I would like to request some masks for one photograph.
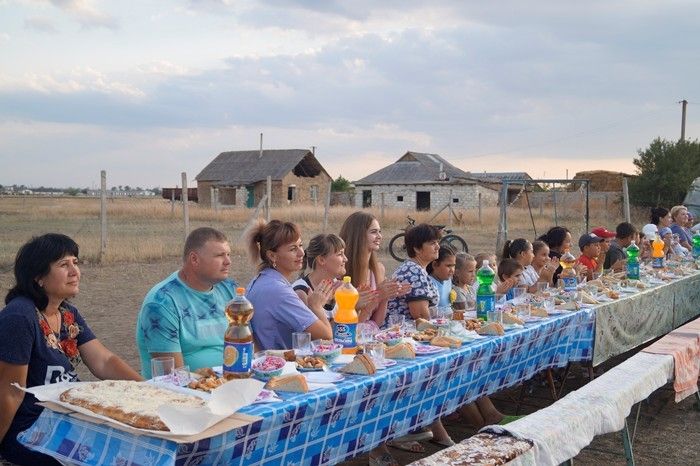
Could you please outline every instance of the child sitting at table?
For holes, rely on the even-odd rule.
[[[455,271],[455,264],[456,260],[454,250],[448,246],[440,246],[438,258],[427,265],[426,270],[431,281],[437,290],[439,295],[438,307],[450,306],[450,293],[452,288],[452,284],[451,280]]]
[[[587,280],[591,280],[594,278],[593,273],[600,272],[604,259],[604,254],[602,260],[600,259],[601,253],[601,247],[600,243],[605,240],[593,233],[586,233],[580,237],[578,242],[581,254],[577,260],[577,262],[585,266],[586,266],[585,276]]]
[[[497,272],[500,282],[495,291],[500,294],[506,294],[506,299],[509,300],[513,299],[513,288],[519,284],[523,271],[523,267],[517,260],[510,258],[505,258],[499,263]]]
[[[455,259],[455,270],[452,279],[452,288],[456,294],[456,302],[464,302],[467,309],[473,309],[475,305],[475,294],[472,288],[476,277],[476,261],[473,256],[467,253],[461,252],[456,254]]]

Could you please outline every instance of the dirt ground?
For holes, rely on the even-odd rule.
[[[178,268],[178,261],[172,260],[167,262],[115,264],[107,266],[87,265],[82,267],[81,293],[74,301],[95,333],[105,345],[119,355],[134,367],[139,368],[139,360],[134,337],[135,320],[144,295],[156,283]],[[672,391],[668,386],[655,393],[643,404],[634,449],[637,464],[644,465],[674,464],[681,465],[698,464],[700,439],[700,411],[694,409],[694,398],[689,398],[678,404],[674,404]],[[577,464],[625,464],[620,432],[597,437],[593,443],[575,458]],[[531,412],[551,403],[547,396],[547,390],[539,381],[535,381],[521,413]],[[493,398],[497,406],[505,413],[514,414],[519,388],[497,393]],[[252,268],[240,257],[236,257],[233,277],[241,284],[245,286],[251,278]],[[473,430],[458,424],[451,424],[446,427],[456,442],[474,434]],[[13,283],[12,270],[5,268],[0,270],[0,295],[4,297],[7,290]],[[574,377],[567,380],[567,391],[585,383],[582,370],[573,370]],[[395,456],[404,465],[425,455],[410,454],[394,450]],[[367,464],[365,456],[343,463],[349,465]],[[424,442],[428,454],[437,451],[437,447]],[[388,272],[392,271],[398,263],[386,261]],[[82,367],[81,374],[84,381],[92,378]]]

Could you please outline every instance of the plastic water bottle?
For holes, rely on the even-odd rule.
[[[484,260],[482,267],[476,272],[476,278],[479,284],[476,295],[476,306],[477,318],[486,321],[487,319],[488,312],[493,312],[495,308],[495,294],[492,288],[492,284],[495,277],[495,273],[489,265],[489,260]]]
[[[333,337],[334,343],[343,344],[342,352],[345,354],[354,354],[357,350],[357,325],[359,321],[358,315],[355,308],[356,304],[359,299],[359,294],[355,287],[352,285],[350,276],[344,276],[342,285],[336,290],[334,295],[337,307],[334,319],[333,332]]]
[[[560,264],[562,267],[562,271],[559,276],[559,278],[563,284],[563,288],[565,292],[576,292],[578,283],[576,270],[574,268],[577,259],[567,249],[560,258]]]
[[[700,258],[700,232],[695,232],[695,233],[692,238],[692,252],[693,258],[697,260],[698,259]]]
[[[654,239],[651,243],[652,249],[652,267],[658,269],[664,267],[664,248],[665,244],[658,234],[657,234]]]
[[[627,270],[626,275],[628,280],[638,280],[640,277],[639,260],[638,255],[639,257],[640,250],[633,240],[630,245],[626,248],[627,262],[626,266]]]
[[[223,374],[227,379],[236,378],[246,378],[251,376],[253,353],[253,335],[249,323],[252,318],[254,310],[252,305],[245,296],[245,288],[239,287],[236,291],[236,295],[226,306],[225,313],[229,321],[229,325],[224,335],[223,368]]]

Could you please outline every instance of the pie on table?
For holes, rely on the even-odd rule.
[[[179,393],[142,382],[117,380],[104,381],[85,383],[67,390],[60,395],[60,401],[87,409],[97,414],[102,415],[136,428],[161,431],[170,431],[157,414],[157,408],[162,405],[173,405],[181,407],[202,407],[206,404],[204,400],[196,396]]]

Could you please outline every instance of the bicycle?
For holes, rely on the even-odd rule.
[[[389,243],[389,251],[391,256],[397,261],[402,262],[407,258],[406,248],[404,239],[407,231],[415,225],[416,220],[407,215],[407,224],[403,231],[392,237]],[[456,252],[467,252],[469,251],[467,242],[460,236],[452,233],[452,230],[448,229],[443,225],[432,225],[439,230],[442,236],[440,240],[440,245],[449,247]]]

